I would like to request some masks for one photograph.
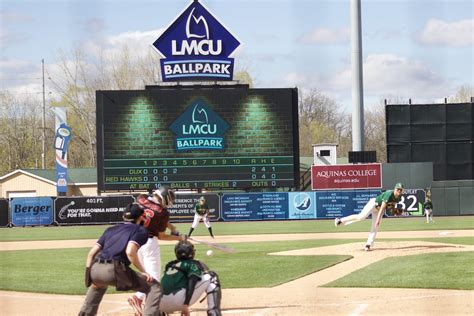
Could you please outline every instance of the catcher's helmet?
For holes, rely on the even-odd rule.
[[[128,204],[123,214],[123,220],[129,222],[133,222],[141,216],[142,216],[144,212],[144,208],[138,204],[134,203]]]
[[[163,207],[168,207],[172,206],[175,200],[175,195],[174,191],[165,186],[161,186],[161,187],[154,191],[153,194],[159,197],[161,201]]]
[[[191,242],[187,241],[180,241],[176,244],[175,249],[175,253],[176,257],[178,260],[182,260],[193,259],[195,255],[195,250],[194,246]]]

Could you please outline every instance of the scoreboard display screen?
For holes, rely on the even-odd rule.
[[[207,190],[297,187],[299,178],[298,110],[296,89],[250,89],[244,85],[229,86],[200,86],[148,87],[144,90],[116,90],[96,92],[97,112],[98,187],[100,191],[141,191],[162,185],[184,190],[203,189]]]

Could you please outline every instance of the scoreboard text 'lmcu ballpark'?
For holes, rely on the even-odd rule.
[[[97,91],[97,129],[98,191],[125,191],[144,190],[166,184],[175,189],[241,189],[286,187],[297,188],[299,179],[299,161],[297,89],[250,89],[245,85],[226,86],[148,87],[144,90],[114,91]]]

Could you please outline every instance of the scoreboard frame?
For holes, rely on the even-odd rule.
[[[190,150],[183,154],[175,149],[174,154],[170,155],[155,157],[135,155],[138,158],[105,157],[107,137],[104,136],[109,122],[110,106],[120,104],[116,101],[122,96],[128,97],[132,95],[160,95],[160,91],[169,94],[171,89],[177,94],[184,90],[182,86],[148,86],[143,90],[96,90],[96,124],[97,146],[97,180],[99,192],[111,192],[122,191],[126,192],[145,191],[152,187],[167,185],[174,189],[216,191],[234,189],[251,190],[256,189],[299,188],[299,144],[298,121],[298,102],[297,89],[249,89],[247,85],[217,85],[211,86],[194,85],[186,87],[187,93],[191,90],[198,96],[204,91],[209,94],[212,89],[218,93],[223,94],[234,89],[239,89],[245,95],[262,94],[265,98],[274,95],[286,95],[291,102],[285,111],[289,112],[281,115],[291,115],[291,123],[288,118],[281,119],[288,125],[282,133],[292,133],[291,138],[292,148],[282,155],[268,152],[255,154],[249,153],[232,155],[228,152],[204,150]],[[216,108],[227,106],[226,101],[222,101]],[[170,121],[165,128],[170,129]],[[279,113],[272,113],[278,118]]]

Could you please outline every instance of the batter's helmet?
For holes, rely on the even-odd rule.
[[[164,207],[168,207],[172,206],[175,200],[175,195],[174,191],[165,186],[161,186],[161,187],[154,191],[154,195],[157,195],[161,200],[163,208]]]
[[[131,222],[133,222],[141,216],[142,216],[144,212],[144,208],[141,206],[135,203],[128,204],[123,214],[123,217],[124,221]]]
[[[195,250],[194,246],[191,242],[187,241],[180,241],[176,244],[175,249],[175,253],[176,257],[178,260],[182,260],[193,259],[195,255]]]

